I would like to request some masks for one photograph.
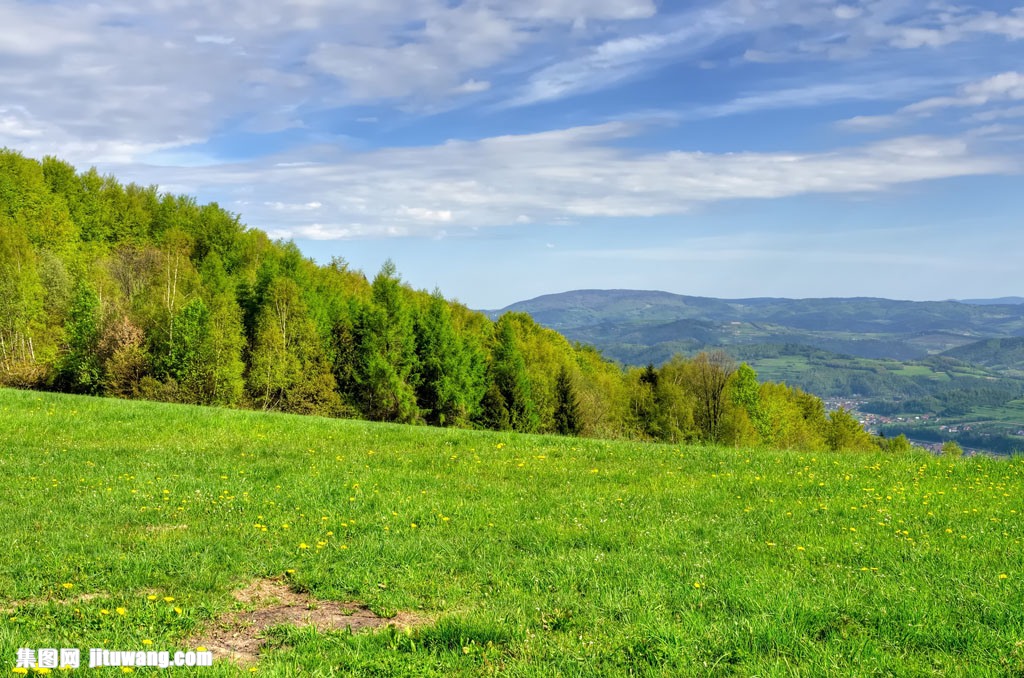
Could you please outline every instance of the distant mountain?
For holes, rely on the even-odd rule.
[[[907,434],[911,439],[938,442],[953,437],[972,448],[1004,453],[1024,449],[1024,438],[1016,433],[1024,428],[1024,304],[1011,297],[999,300],[918,302],[868,298],[785,299],[775,298],[725,299],[686,296],[656,291],[616,290],[580,290],[539,297],[487,313],[493,318],[510,311],[524,312],[569,338],[598,347],[607,356],[628,365],[661,364],[677,353],[692,354],[707,348],[725,348],[736,360],[748,362],[765,379],[794,385],[840,405],[857,407],[865,420],[889,435]]]
[[[875,298],[840,298],[794,299],[772,298],[722,299],[679,295],[658,291],[616,290],[577,290],[518,302],[500,310],[488,312],[493,318],[510,311],[526,312],[538,322],[561,332],[572,339],[597,346],[609,356],[628,364],[660,363],[676,352],[692,352],[705,347],[765,344],[801,345],[862,358],[906,360],[919,359],[988,338],[1024,336],[1024,304],[1010,303],[975,304],[956,301],[913,302]]]
[[[965,362],[1005,372],[1014,373],[1024,376],[1024,337],[1015,337],[999,339],[988,339],[973,343],[946,351],[943,355]]]
[[[1011,296],[992,299],[970,299],[960,300],[962,303],[976,305],[1011,305],[1024,304],[1024,297]]]

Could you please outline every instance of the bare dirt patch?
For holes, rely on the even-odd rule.
[[[21,608],[33,605],[45,605],[51,602],[61,605],[69,605],[83,603],[96,599],[103,598],[108,598],[110,594],[102,593],[84,593],[71,596],[61,597],[41,597],[17,600],[13,600],[6,606],[0,605],[0,614],[14,614]]]
[[[320,631],[350,629],[354,632],[392,625],[405,628],[424,623],[424,619],[407,613],[400,613],[392,618],[381,617],[359,603],[318,600],[305,593],[295,593],[283,579],[260,579],[233,593],[235,600],[253,609],[233,611],[221,617],[199,637],[190,640],[191,647],[204,647],[212,652],[215,659],[227,658],[238,664],[250,664],[257,661],[260,648],[265,643],[264,630],[277,625],[313,626]]]
[[[145,531],[151,533],[163,533],[187,530],[189,526],[185,524],[179,524],[167,525],[146,525],[144,528]]]

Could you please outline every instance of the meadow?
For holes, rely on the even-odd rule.
[[[270,577],[322,601],[358,601],[385,617],[400,614],[419,620],[413,627],[354,632],[272,627],[258,663],[240,668],[221,660],[212,668],[170,669],[173,675],[572,676],[654,675],[835,676],[871,675],[1024,676],[1024,460],[851,453],[808,453],[662,445],[407,426],[0,389],[0,536],[0,673],[11,673],[18,647],[183,649],[239,604],[231,592]],[[86,674],[113,675],[121,669],[81,669]]]

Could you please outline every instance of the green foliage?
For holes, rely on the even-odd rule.
[[[867,433],[856,419],[844,408],[840,408],[828,414],[828,427],[826,433],[826,441],[830,450],[837,451],[869,451],[877,448],[878,446],[874,438]]]
[[[726,414],[730,400],[727,393],[731,378],[735,370],[735,366],[732,360],[724,351],[717,350],[709,352],[702,352],[694,359],[692,368],[693,378],[690,384],[699,405],[695,413],[695,419],[702,439],[711,442],[719,442],[723,440],[722,422]]]
[[[104,378],[98,347],[101,327],[100,301],[96,292],[86,284],[80,284],[74,295],[65,327],[65,333],[67,349],[56,368],[56,384],[59,388],[75,393],[95,394],[101,392]]]
[[[252,347],[249,380],[252,397],[264,409],[275,409],[308,414],[332,414],[337,412],[341,405],[329,367],[323,355],[314,324],[300,295],[300,289],[294,281],[285,277],[274,277],[267,287],[257,320],[256,336]]]
[[[47,386],[72,392],[449,426],[679,442],[697,441],[801,449],[821,449],[831,430],[843,428],[825,417],[821,401],[796,389],[757,383],[757,374],[745,364],[733,375],[733,363],[722,353],[704,353],[691,360],[678,355],[659,367],[624,370],[587,345],[575,344],[523,313],[506,313],[496,322],[440,295],[410,289],[389,260],[371,282],[339,257],[324,267],[303,256],[294,243],[274,242],[215,204],[199,205],[193,197],[161,194],[154,188],[121,183],[92,169],[81,173],[54,157],[38,162],[0,150],[0,383],[29,387]],[[835,437],[842,446],[864,442],[851,430]],[[982,379],[970,397],[984,397]],[[950,395],[947,407],[961,404]]]
[[[482,355],[471,345],[457,335],[453,324],[451,308],[438,290],[430,296],[425,310],[421,311],[415,323],[416,351],[418,371],[417,400],[427,422],[436,425],[466,425],[477,410],[483,394],[485,364]]]
[[[947,440],[942,445],[941,451],[943,455],[951,457],[961,457],[964,453],[963,449],[955,440]]]
[[[555,388],[556,395],[555,424],[555,432],[564,435],[579,435],[582,430],[582,419],[579,400],[577,395],[576,388],[572,375],[567,368],[563,366],[558,375]]]
[[[153,379],[150,375],[151,356],[145,345],[145,334],[126,315],[107,323],[99,341],[98,351],[103,361],[103,370],[105,374],[104,393],[116,397],[127,398],[141,395],[140,386],[143,379]]]
[[[760,396],[759,385],[756,371],[746,363],[742,363],[737,369],[731,385],[731,390],[733,402],[744,409],[753,421],[757,419],[760,405]]]
[[[532,384],[527,372],[525,360],[519,347],[514,327],[514,319],[509,316],[503,316],[496,324],[496,341],[492,350],[491,369],[491,380],[500,398],[500,402],[507,411],[509,426],[513,431],[530,432],[537,430],[539,420],[532,394]],[[501,409],[499,405],[498,410],[500,415]]]
[[[893,438],[885,440],[884,449],[888,452],[895,454],[905,454],[910,452],[913,447],[906,435],[901,434]]]
[[[44,328],[43,306],[45,291],[38,270],[35,252],[24,233],[9,216],[0,213],[0,384],[5,382],[19,384],[15,376],[21,372],[21,367],[35,362],[35,343]]]
[[[485,428],[498,431],[506,431],[512,429],[510,413],[504,396],[498,386],[492,382],[488,387],[482,399],[478,422]]]
[[[357,331],[358,343],[357,382],[359,386],[363,411],[369,418],[382,421],[413,422],[420,418],[415,389],[418,383],[413,314],[393,264],[389,259],[373,281],[371,302],[363,307]]]

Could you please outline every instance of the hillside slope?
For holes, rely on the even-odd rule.
[[[943,355],[965,362],[986,367],[1003,372],[1018,374],[1024,376],[1024,337],[1009,338],[984,340],[946,351]]]
[[[391,260],[370,280],[339,257],[322,266],[302,254],[294,243],[275,241],[215,204],[200,205],[190,196],[165,194],[89,170],[82,172],[54,157],[37,161],[0,149],[0,385],[88,394],[443,426],[677,442],[764,443],[795,448],[859,449],[887,444],[866,434],[848,413],[827,414],[820,400],[794,389],[759,383],[753,374],[743,383],[744,397],[734,397],[734,363],[712,355],[681,359],[656,371],[625,370],[587,345],[577,345],[523,313],[507,313],[493,322],[481,313],[404,283]]]
[[[628,290],[577,290],[518,302],[501,310],[488,312],[493,318],[511,310],[529,313],[535,320],[576,340],[590,342],[615,359],[636,364],[673,350],[711,345],[770,344],[799,344],[866,358],[914,359],[969,343],[983,337],[1024,336],[1024,306],[1015,304],[975,305],[953,301],[921,302],[866,298],[785,299],[769,298],[736,299],[730,300],[678,295],[665,292]]]
[[[641,444],[395,425],[0,389],[0,463],[7,485],[0,497],[5,539],[0,564],[0,653],[12,663],[18,647],[106,647],[185,649],[239,606],[229,592],[268,578],[323,601],[359,601],[377,613],[418,619],[411,631],[327,633],[283,627],[270,632],[259,658],[258,675],[374,675],[405,676],[554,675],[1016,675],[1024,670],[1019,641],[1024,633],[1023,460],[940,459],[919,453],[801,453]],[[203,676],[237,676],[239,672],[221,658]]]

